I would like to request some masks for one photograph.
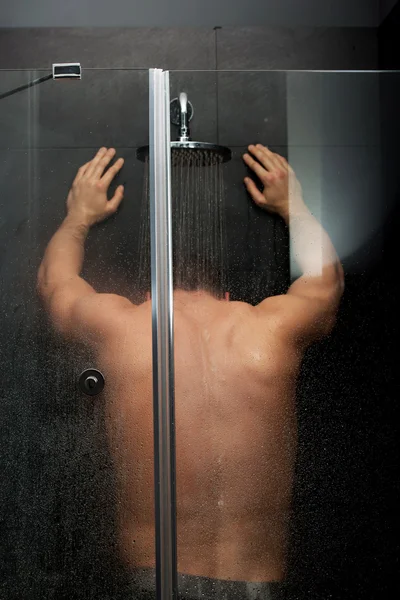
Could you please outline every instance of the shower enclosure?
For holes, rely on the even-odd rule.
[[[196,211],[203,195],[219,194],[218,212],[209,212],[210,230],[197,232],[197,250],[218,256],[224,299],[255,305],[268,296],[285,293],[291,281],[300,276],[284,221],[259,210],[248,198],[242,180],[248,173],[241,157],[250,143],[263,143],[289,160],[302,184],[306,204],[328,232],[345,268],[346,288],[335,329],[329,338],[311,347],[304,358],[297,389],[298,448],[294,484],[285,595],[288,599],[383,596],[394,584],[398,542],[390,536],[397,498],[395,400],[389,388],[394,376],[393,352],[397,333],[390,325],[398,300],[387,258],[394,248],[398,181],[395,161],[398,130],[399,73],[389,72],[163,71],[83,69],[82,81],[47,81],[0,100],[0,313],[1,317],[0,450],[0,548],[1,598],[78,598],[121,599],[133,597],[129,572],[120,560],[117,509],[121,504],[114,461],[126,443],[117,436],[125,414],[120,408],[111,432],[107,399],[109,376],[83,344],[66,341],[54,332],[36,293],[36,275],[46,247],[64,217],[65,201],[76,171],[102,146],[115,147],[126,163],[110,191],[123,182],[126,196],[117,215],[91,230],[86,246],[83,276],[99,293],[118,294],[139,305],[151,296],[152,312],[147,325],[152,341],[154,431],[147,432],[154,442],[154,560],[157,596],[163,600],[185,592],[176,582],[181,553],[176,520],[176,437],[175,400],[174,359],[181,352],[174,336],[174,290],[179,287],[180,258],[192,241],[190,235],[174,250],[174,239],[178,239],[174,196],[187,194],[190,210]],[[0,95],[47,75],[48,71],[0,71]],[[79,386],[80,376],[91,368],[103,371],[105,391],[91,397]],[[129,391],[136,388],[121,363],[119,376],[133,407],[141,400]],[[128,467],[140,483],[140,464],[133,461]],[[132,429],[132,441],[140,435]],[[191,233],[197,228],[194,215]]]

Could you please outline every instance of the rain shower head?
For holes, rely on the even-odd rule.
[[[186,93],[181,93],[179,97],[171,101],[170,106],[170,113],[171,123],[179,127],[179,135],[178,140],[171,142],[172,164],[179,157],[186,158],[188,163],[192,162],[198,165],[207,165],[214,161],[223,163],[228,162],[231,158],[231,150],[227,147],[211,143],[194,141],[190,139],[189,123],[193,117],[194,111],[192,104],[188,100]],[[137,158],[144,162],[149,154],[149,146],[142,146],[137,151]]]
[[[227,147],[215,144],[205,142],[189,141],[183,142],[175,141],[171,143],[172,161],[174,164],[174,159],[183,154],[188,158],[188,161],[197,159],[198,162],[203,162],[198,159],[201,155],[204,159],[204,164],[206,164],[214,158],[221,163],[228,162],[231,158],[231,150]],[[149,154],[149,146],[143,146],[137,149],[137,158],[143,162],[145,162]]]

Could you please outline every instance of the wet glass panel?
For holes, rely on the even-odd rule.
[[[3,598],[132,598],[136,589],[135,569],[145,560],[154,567],[154,516],[151,324],[150,303],[145,299],[149,288],[141,289],[141,236],[149,237],[140,219],[147,201],[148,173],[136,155],[137,147],[148,143],[148,72],[137,70],[84,70],[82,80],[44,81],[0,100],[0,159],[1,335],[0,469],[2,473],[0,564]],[[44,71],[1,71],[0,96],[49,74]],[[115,148],[106,155],[105,148]]]
[[[393,377],[391,353],[396,338],[385,322],[385,315],[393,316],[396,297],[388,264],[394,245],[395,198],[399,191],[395,155],[399,126],[394,106],[399,87],[398,73],[226,72],[171,72],[172,126],[174,284],[178,574],[180,595],[190,598],[289,598],[366,597],[393,585],[398,544],[389,541],[398,481],[389,455],[397,457],[394,400],[388,389]]]

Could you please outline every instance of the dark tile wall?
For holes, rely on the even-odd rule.
[[[189,100],[192,104],[194,109],[193,118],[190,124],[190,134],[193,140],[203,141],[216,142],[218,137],[219,118],[218,111],[218,80],[215,71],[192,71],[172,71],[170,74],[170,95],[171,101],[179,96],[180,92],[186,92]],[[171,136],[174,140],[178,135],[178,129],[173,125],[171,125]]]
[[[300,70],[319,69],[327,70],[338,69],[371,69],[377,67],[378,42],[376,29],[370,28],[329,28],[325,27],[313,28],[246,27],[241,28],[223,28],[217,31],[218,69],[260,69]]]
[[[381,174],[380,170],[381,136],[379,116],[380,112],[380,79],[377,73],[310,73],[299,72],[287,74],[287,118],[289,158],[302,182],[310,208],[323,220],[324,225],[335,240],[337,250],[348,272],[361,272],[371,260],[374,252],[379,252],[379,244],[375,247],[373,252],[364,253],[365,258],[360,260],[359,249],[366,245],[374,234],[381,235],[384,216],[381,201]]]
[[[26,29],[0,29],[0,68],[14,69],[49,68],[53,62],[62,62],[79,61],[84,68],[118,68],[211,69],[215,68],[215,35],[213,29],[123,28],[28,28]]]
[[[262,69],[371,69],[377,67],[378,53],[377,30],[373,28],[301,27],[295,28],[273,27],[226,27],[217,29],[193,28],[53,28],[0,29],[0,69],[29,69],[49,68],[53,62],[80,61],[85,68],[152,68],[157,67],[167,69]]]
[[[102,71],[89,70],[85,72],[83,81],[53,82],[45,82],[24,92],[10,96],[2,100],[0,148],[97,148],[103,145],[129,147],[135,147],[148,143],[148,74],[146,70],[132,71],[128,70]],[[29,79],[35,79],[37,72],[29,72],[3,71],[0,77],[0,93],[21,85]],[[21,117],[27,121],[21,121]]]

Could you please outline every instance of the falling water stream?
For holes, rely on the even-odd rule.
[[[195,151],[181,149],[172,151],[172,171],[171,175],[172,203],[174,288],[189,290],[201,289],[216,293],[221,297],[226,289],[226,235],[224,203],[224,190],[222,156],[202,150]],[[145,298],[150,290],[150,243],[149,200],[149,163],[147,158],[145,164],[139,244],[139,288]]]

